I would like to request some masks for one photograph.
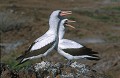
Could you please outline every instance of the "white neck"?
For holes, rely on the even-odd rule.
[[[59,32],[59,40],[63,39],[65,31],[65,27],[62,25],[60,25]]]
[[[49,31],[53,33],[53,34],[57,34],[57,30],[58,26],[59,18],[57,17],[50,16],[49,23],[49,27],[50,25],[49,30]]]

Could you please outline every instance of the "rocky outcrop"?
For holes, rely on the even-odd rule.
[[[1,67],[0,74],[1,74],[1,78],[108,78],[105,74],[101,73],[98,71],[92,69],[91,67],[84,64],[81,64],[77,62],[72,63],[70,66],[60,63],[53,64],[52,62],[44,61],[40,62],[42,63],[36,63],[36,64],[31,66],[31,67],[26,68],[28,69],[21,69],[18,71],[17,71],[13,69],[9,68],[9,66],[3,63],[0,63]]]

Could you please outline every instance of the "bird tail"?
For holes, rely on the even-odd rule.
[[[16,66],[20,65],[29,60],[30,59],[23,59],[21,60],[20,60],[18,64]]]
[[[21,55],[15,59],[18,61],[21,60],[24,58],[23,55]]]
[[[96,55],[99,53],[91,50],[93,49],[85,47],[82,49],[84,49],[83,56],[86,56],[84,58],[88,59],[89,60],[100,60],[100,57]]]
[[[35,43],[36,42],[32,43],[28,49],[24,52],[25,53],[16,58],[17,62],[18,60],[19,62],[17,65],[23,64],[25,62],[29,60],[30,59],[25,59],[26,54],[28,54],[28,53],[32,47]]]
[[[20,62],[17,64],[17,66],[24,63],[25,62],[29,60],[30,59],[26,59],[24,54],[22,55],[20,55],[20,56],[16,58],[16,61]]]
[[[85,57],[86,59],[91,60],[97,60],[95,61],[100,60],[100,57],[96,55],[90,54],[92,55],[88,55],[88,57]]]

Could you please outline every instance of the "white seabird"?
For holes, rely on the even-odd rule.
[[[23,54],[16,59],[17,60],[19,60],[20,61],[18,65],[23,63],[31,59],[33,59],[43,57],[45,56],[54,49],[58,42],[56,41],[58,34],[57,33],[59,28],[58,27],[58,23],[61,17],[66,15],[71,14],[71,11],[64,11],[56,10],[55,12],[54,10],[50,16],[49,22],[49,26],[50,26],[48,31],[42,36],[35,40],[28,49],[28,50],[25,51],[24,54]]]
[[[65,26],[68,26],[73,28],[75,28],[67,23],[71,22],[75,22],[74,21],[70,21],[67,19],[63,19],[60,23],[60,24],[59,28],[60,26],[59,31],[59,39],[58,48],[57,49],[59,54],[63,56],[69,60],[68,63],[72,60],[75,59],[84,59],[95,60],[99,60],[99,57],[96,55],[94,55],[99,53],[92,51],[92,49],[86,47],[74,41],[66,39],[63,38],[65,31]]]

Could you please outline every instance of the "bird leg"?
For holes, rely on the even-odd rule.
[[[71,64],[73,62],[70,60],[69,59],[66,65],[68,68]]]
[[[73,73],[74,78],[75,76],[75,69],[70,66],[72,63],[72,61],[70,60],[68,60],[66,67],[71,67],[70,69],[71,73]]]
[[[43,57],[41,57],[41,61],[43,61]]]

